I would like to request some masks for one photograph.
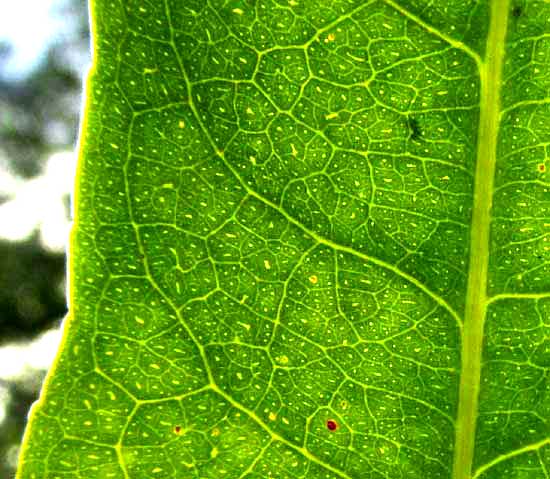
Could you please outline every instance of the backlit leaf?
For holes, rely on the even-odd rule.
[[[22,479],[123,478],[485,479],[550,478],[550,2],[540,0],[320,0],[94,0],[92,5],[95,57],[88,83],[70,260],[70,312],[63,345],[27,428],[18,477]]]

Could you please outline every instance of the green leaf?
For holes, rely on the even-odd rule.
[[[18,478],[206,478],[485,479],[550,477],[550,9],[549,1],[307,0],[95,0],[92,4],[95,56],[88,84],[70,261],[70,312],[63,345],[26,431]]]

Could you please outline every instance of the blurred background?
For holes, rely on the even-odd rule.
[[[14,478],[19,447],[30,406],[37,398],[42,381],[55,355],[60,338],[60,326],[66,311],[65,284],[65,251],[70,225],[70,195],[72,190],[76,160],[75,151],[82,100],[83,79],[90,62],[90,45],[86,0],[0,0],[0,478]]]

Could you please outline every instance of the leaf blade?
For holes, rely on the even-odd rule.
[[[499,237],[489,207],[494,188],[482,176],[496,170],[495,209],[502,208],[499,193],[515,186],[502,181],[501,152],[506,136],[497,141],[497,120],[518,108],[538,106],[546,91],[517,105],[505,87],[511,64],[504,62],[503,110],[498,102],[504,36],[520,30],[499,11],[511,8],[507,1],[474,7],[459,1],[444,13],[436,4],[422,8],[402,2],[315,2],[206,4],[199,2],[132,5],[98,1],[94,6],[97,52],[85,125],[72,264],[74,295],[66,342],[31,422],[18,477],[85,474],[89,477],[177,477],[188,474],[221,477],[260,477],[273,473],[311,477],[496,477],[512,461],[537,454],[537,474],[546,471],[544,419],[539,421],[535,443],[513,428],[495,443],[491,420],[503,412],[498,406],[499,342],[504,333],[491,320],[485,336],[481,319],[514,295],[529,300],[547,297],[544,280],[502,288],[490,237]],[[545,371],[544,343],[538,336],[535,362]],[[542,316],[542,301],[521,317],[527,322]],[[520,373],[508,389],[511,398],[523,378]],[[45,427],[66,438],[54,444]],[[545,395],[534,398],[538,410],[544,410]],[[476,425],[479,377],[481,421]],[[539,113],[537,126],[544,138],[544,121]],[[57,416],[48,426],[32,426]]]

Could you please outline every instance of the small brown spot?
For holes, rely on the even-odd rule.
[[[181,435],[182,433],[182,427],[178,425],[174,426],[173,430],[176,435]]]
[[[312,275],[309,277],[309,281],[313,284],[317,284],[318,280],[318,277],[316,275]]]
[[[541,172],[545,172],[546,170],[546,165],[543,163],[542,163],[538,165],[538,170]]]
[[[326,423],[327,429],[330,431],[335,431],[338,427],[338,425],[336,421],[332,419],[328,419]]]

